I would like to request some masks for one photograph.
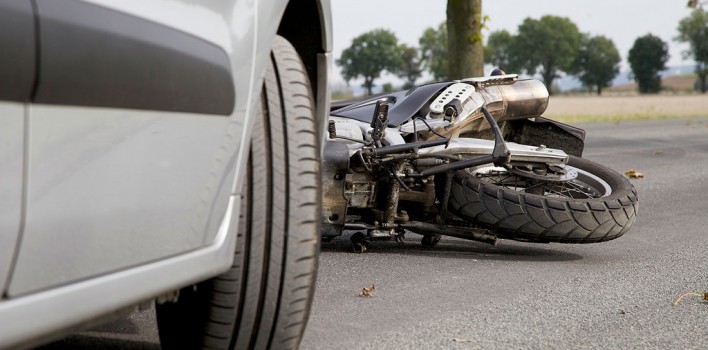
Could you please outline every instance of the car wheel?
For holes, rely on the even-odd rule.
[[[163,349],[294,349],[298,347],[307,322],[313,293],[318,259],[320,200],[320,152],[311,87],[304,65],[292,45],[285,38],[275,37],[269,63],[254,122],[237,245],[233,264],[229,271],[215,278],[181,290],[178,302],[157,305],[158,328]]]

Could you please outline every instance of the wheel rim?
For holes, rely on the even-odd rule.
[[[535,194],[550,197],[574,199],[586,199],[606,197],[612,194],[612,188],[605,180],[585,170],[567,165],[562,166],[570,171],[576,172],[577,176],[571,179],[559,181],[557,179],[546,181],[536,178],[531,178],[510,172],[504,168],[498,167],[485,167],[467,170],[473,175],[481,181],[485,183],[528,194]]]

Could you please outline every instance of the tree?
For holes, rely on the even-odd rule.
[[[423,70],[421,66],[421,59],[417,48],[407,46],[404,44],[400,46],[401,57],[401,63],[399,69],[395,74],[406,81],[403,86],[403,89],[409,89],[415,86],[415,82],[422,74]]]
[[[484,56],[483,45],[483,39],[481,34],[481,30],[484,26],[484,19],[481,14],[481,0],[448,0],[447,5],[448,50],[449,57],[448,62],[448,66],[449,76],[456,79],[479,76],[483,75]]]
[[[658,37],[648,33],[647,35],[637,38],[629,52],[628,59],[634,78],[638,85],[640,93],[656,93],[660,91],[661,87],[661,78],[659,73],[665,69],[665,64],[669,57],[667,44]]]
[[[507,30],[502,30],[490,33],[487,40],[487,44],[484,49],[485,55],[485,62],[510,73],[514,73],[517,69],[512,62],[511,52],[514,40],[514,37]]]
[[[434,79],[440,81],[449,80],[450,76],[448,73],[448,47],[447,26],[445,21],[439,25],[437,30],[431,27],[427,28],[419,40],[421,55],[421,60],[424,67],[433,75]]]
[[[518,62],[518,67],[525,70],[530,75],[535,75],[540,66],[540,73],[546,86],[551,87],[555,78],[560,77],[560,71],[571,74],[577,72],[576,56],[580,48],[582,37],[576,25],[568,18],[547,15],[538,20],[527,18],[518,28],[518,34],[514,39],[510,54],[514,61]]]
[[[400,66],[400,52],[397,37],[390,31],[383,29],[377,29],[365,33],[353,39],[351,46],[344,50],[338,60],[336,60],[336,64],[342,68],[342,74],[344,79],[348,82],[361,76],[364,80],[362,87],[366,88],[368,94],[371,95],[374,81],[385,70],[389,72],[396,72]]]
[[[591,38],[585,37],[582,46],[578,55],[577,65],[579,70],[579,79],[585,85],[591,88],[595,88],[598,95],[601,95],[602,88],[609,87],[612,81],[617,75],[619,71],[621,59],[617,49],[612,40],[602,36],[597,36]]]
[[[385,93],[389,93],[394,91],[394,88],[392,83],[388,82],[382,85],[382,92]]]
[[[689,43],[690,49],[683,54],[688,58],[692,57],[696,63],[695,71],[698,76],[701,93],[705,93],[708,88],[706,80],[708,76],[708,12],[699,7],[692,11],[689,16],[681,20],[678,27],[679,35],[675,39],[676,41]]]
[[[701,8],[704,3],[706,3],[706,1],[699,2],[698,0],[689,0],[687,4],[688,7],[691,8]]]

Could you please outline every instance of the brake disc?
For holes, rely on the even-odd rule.
[[[548,166],[548,169],[542,172],[522,169],[518,167],[512,167],[508,172],[522,177],[550,182],[564,182],[576,179],[578,176],[577,170],[564,164],[553,164]]]

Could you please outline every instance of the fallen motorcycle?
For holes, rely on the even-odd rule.
[[[581,129],[541,117],[549,102],[549,92],[539,80],[520,80],[515,74],[500,74],[487,77],[423,85],[409,90],[380,95],[357,101],[345,101],[332,104],[322,166],[323,196],[323,237],[325,241],[341,235],[343,230],[356,230],[351,239],[356,251],[364,252],[372,239],[401,240],[407,231],[422,235],[422,245],[433,247],[445,235],[494,244],[501,238],[529,242],[590,243],[608,241],[621,236],[629,230],[636,218],[638,203],[636,190],[626,178],[605,166],[582,158],[585,132]]]

